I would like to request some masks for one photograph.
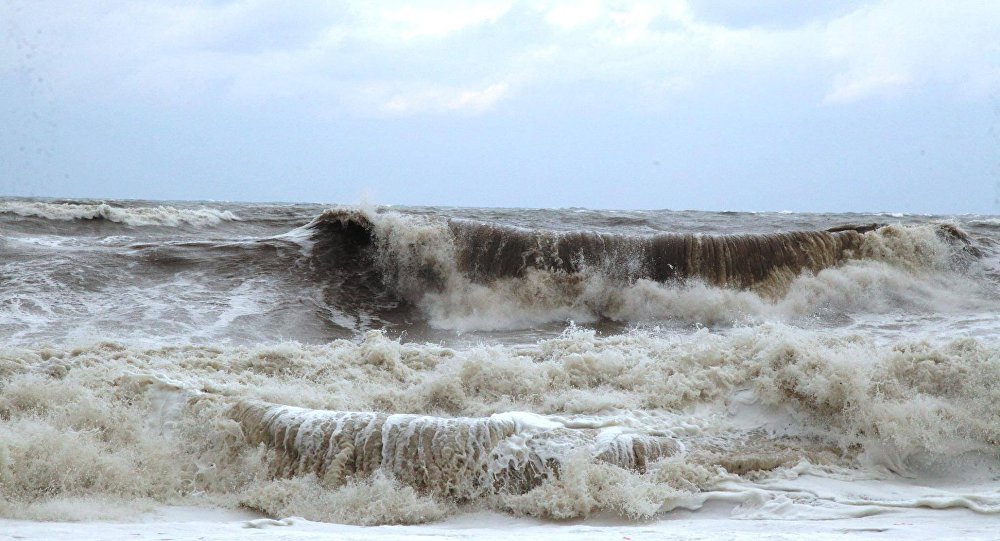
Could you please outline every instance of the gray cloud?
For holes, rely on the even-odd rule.
[[[1000,3],[971,1],[753,2],[586,0],[575,1],[281,2],[266,0],[231,2],[61,2],[41,0],[5,3],[0,9],[5,44],[0,49],[0,119],[14,128],[0,138],[2,188],[8,192],[179,197],[346,199],[368,190],[395,202],[447,202],[459,204],[589,205],[729,208],[849,208],[857,200],[878,207],[985,209],[996,181],[989,155],[998,119],[990,116],[1000,91]],[[943,182],[966,182],[971,188],[942,197],[933,188]],[[247,188],[248,179],[286,177],[284,195],[265,182]],[[610,177],[621,191],[612,197],[602,191]],[[825,196],[804,195],[803,182]],[[427,186],[414,192],[414,179]]]

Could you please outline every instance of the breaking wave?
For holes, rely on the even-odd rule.
[[[168,206],[146,207],[120,207],[102,203],[57,203],[9,201],[0,203],[0,213],[9,213],[24,217],[38,217],[43,219],[69,221],[78,220],[102,220],[132,226],[163,226],[176,227],[181,225],[200,226],[211,226],[226,221],[235,221],[240,219],[232,212],[204,207],[196,209],[180,209]]]
[[[151,338],[182,343],[224,341],[251,343],[293,339],[312,342],[355,336],[371,329],[385,329],[425,340],[478,330],[511,333],[524,330],[559,332],[570,321],[617,333],[631,325],[728,327],[777,321],[804,326],[844,326],[875,315],[901,312],[918,318],[932,314],[990,313],[1000,306],[996,246],[949,223],[844,226],[806,232],[713,235],[613,233],[619,226],[591,232],[579,228],[608,222],[589,216],[568,230],[519,228],[501,223],[388,210],[340,209],[319,214],[268,208],[240,209],[240,221],[223,227],[151,227],[129,231],[100,222],[85,223],[4,219],[5,286],[0,288],[0,328],[13,344],[45,341]]]
[[[713,499],[742,504],[745,513],[766,514],[769,503],[821,507],[824,513],[869,514],[904,506],[968,507],[980,512],[1000,513],[1000,498],[960,487],[919,486],[919,495],[858,495],[857,489],[830,496],[787,488],[799,476],[846,480],[925,476],[942,469],[960,471],[964,479],[992,479],[1000,446],[1000,346],[969,338],[934,344],[919,340],[883,344],[866,337],[768,325],[719,333],[703,330],[682,337],[635,331],[606,338],[580,328],[533,344],[452,349],[430,344],[406,343],[372,331],[361,342],[337,341],[320,347],[292,344],[247,348],[186,346],[140,349],[109,342],[73,349],[3,350],[0,363],[0,514],[9,517],[54,518],[70,506],[80,519],[124,514],[158,503],[206,503],[249,507],[269,514],[356,523],[411,523],[436,520],[468,505],[557,519],[607,512],[631,518],[650,517],[678,507],[696,508]]]
[[[258,402],[241,402],[232,409],[231,416],[240,423],[249,444],[264,444],[278,452],[273,465],[275,475],[283,477],[313,473],[330,486],[339,486],[351,477],[368,477],[379,471],[389,472],[423,492],[459,501],[466,501],[494,493],[521,494],[540,486],[546,479],[558,477],[568,449],[581,448],[590,450],[596,460],[644,474],[647,465],[678,452],[680,447],[673,438],[629,433],[603,434],[587,423],[561,422],[526,413],[499,413],[486,418],[449,418],[409,415],[311,410]]]
[[[591,323],[604,319],[625,322],[678,320],[707,324],[763,321],[777,317],[785,320],[853,306],[882,312],[903,302],[918,308],[941,307],[983,297],[959,293],[983,288],[967,274],[981,253],[965,233],[952,224],[930,224],[921,226],[847,225],[823,231],[730,235],[661,234],[641,236],[578,231],[566,232],[529,230],[496,224],[350,209],[327,211],[291,236],[306,244],[317,279],[335,281],[342,299],[395,298],[419,307],[434,327],[463,331],[521,329],[548,323],[571,321]]]

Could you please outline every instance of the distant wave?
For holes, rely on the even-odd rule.
[[[9,213],[25,217],[37,217],[46,219],[67,221],[78,220],[103,220],[133,226],[166,226],[175,227],[183,225],[200,226],[216,225],[225,221],[236,221],[241,219],[230,211],[207,208],[189,209],[180,209],[168,206],[148,207],[117,207],[102,203],[87,204],[83,203],[10,202],[0,203],[0,213]]]
[[[996,228],[1000,228],[1000,218],[980,218],[974,220],[968,221],[969,225],[976,226]]]

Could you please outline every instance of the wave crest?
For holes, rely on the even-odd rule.
[[[379,471],[387,472],[418,490],[461,501],[479,498],[492,493],[520,494],[538,487],[546,479],[558,477],[562,461],[575,448],[589,449],[596,460],[643,473],[648,464],[677,453],[680,447],[672,438],[627,433],[604,435],[592,428],[569,428],[562,423],[531,414],[497,414],[487,418],[445,418],[432,416],[313,410],[244,400],[232,408],[230,416],[241,424],[248,444],[264,444],[278,452],[273,466],[275,475],[286,477],[314,474],[328,486],[340,486],[353,477],[368,477]]]
[[[320,275],[342,284],[344,297],[396,297],[421,309],[435,327],[462,330],[518,329],[558,321],[643,321],[673,319],[709,324],[774,317],[804,317],[827,305],[870,307],[879,311],[895,290],[924,291],[913,299],[918,304],[942,296],[933,292],[945,283],[946,289],[969,285],[962,274],[981,253],[964,232],[949,223],[920,226],[845,225],[819,231],[741,235],[658,234],[653,236],[621,235],[582,231],[564,232],[530,230],[495,224],[355,209],[335,209],[322,214],[305,228],[311,234],[312,262],[323,270]]]
[[[38,217],[43,219],[69,221],[78,220],[102,220],[132,226],[160,226],[177,227],[182,225],[199,226],[216,225],[225,221],[239,221],[238,217],[231,211],[215,209],[205,207],[196,209],[180,209],[169,206],[145,207],[118,207],[103,203],[86,204],[82,203],[64,203],[20,202],[12,201],[0,203],[0,213],[9,213],[25,217]]]

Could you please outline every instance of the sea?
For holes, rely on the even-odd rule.
[[[241,516],[253,528],[327,524],[417,528],[409,530],[349,530],[360,537],[460,524],[435,533],[448,536],[475,522],[530,524],[556,536],[583,527],[592,536],[667,532],[673,520],[724,519],[752,525],[793,521],[800,534],[835,523],[880,533],[916,509],[923,521],[1000,517],[1000,216],[965,215],[490,208],[5,198],[0,199],[0,529],[58,538],[45,524],[130,524],[172,508]]]

